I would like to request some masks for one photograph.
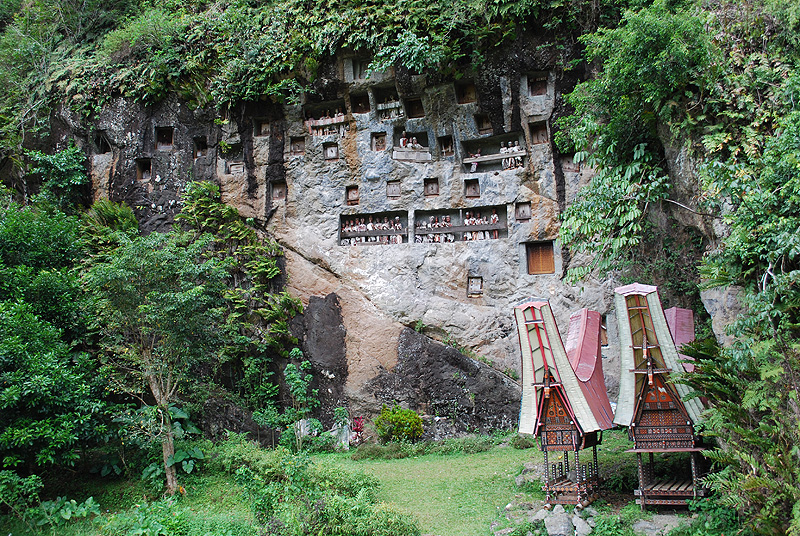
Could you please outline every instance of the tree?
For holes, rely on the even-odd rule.
[[[98,327],[102,335],[109,367],[113,371],[116,388],[139,399],[143,405],[155,407],[168,491],[173,494],[178,488],[176,471],[172,463],[174,452],[174,431],[170,406],[176,401],[180,387],[188,382],[195,364],[210,360],[218,353],[222,343],[219,327],[223,317],[223,294],[226,271],[223,262],[203,256],[210,240],[207,236],[190,242],[182,233],[173,232],[168,234],[153,233],[145,237],[120,237],[121,246],[108,254],[108,262],[96,264],[86,273],[84,280],[94,299]]]
[[[0,208],[0,466],[33,474],[46,466],[74,464],[78,458],[77,448],[86,446],[106,432],[103,421],[106,405],[102,400],[101,379],[88,355],[74,350],[85,337],[81,295],[74,269],[80,250],[78,220],[61,213],[4,202]]]

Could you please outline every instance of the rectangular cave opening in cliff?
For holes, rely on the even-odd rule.
[[[424,178],[424,195],[427,197],[433,197],[439,195],[439,178]]]
[[[515,219],[518,221],[525,221],[531,219],[531,202],[518,202],[515,206]]]
[[[455,87],[456,98],[458,104],[465,104],[477,102],[477,90],[475,84],[470,81],[466,81],[462,82],[456,82]]]
[[[97,132],[94,136],[94,149],[96,154],[106,154],[111,152],[111,146],[109,140],[104,132]]]
[[[373,94],[377,113],[379,120],[391,120],[405,117],[403,107],[396,90],[394,86],[378,87],[373,89]]]
[[[399,199],[401,196],[401,181],[397,180],[392,180],[386,182],[386,194],[388,199],[393,200]]]
[[[519,131],[505,134],[463,141],[462,146],[463,163],[471,173],[480,172],[491,172],[511,169],[524,168],[527,153],[523,137]]]
[[[340,100],[328,101],[319,103],[309,104],[304,107],[304,115],[307,120],[317,120],[341,118],[344,121],[345,103],[343,99],[338,99]]]
[[[142,182],[146,183],[150,181],[152,174],[152,166],[151,159],[148,158],[136,159],[136,178],[137,182]]]
[[[287,183],[284,181],[278,181],[271,183],[271,201],[278,203],[285,202],[287,195]]]
[[[467,279],[467,296],[472,298],[479,297],[483,295],[483,278],[478,276],[469,276]]]
[[[174,133],[174,127],[168,126],[170,127],[158,127],[155,129],[156,145],[156,149],[160,151],[168,151],[173,149]]]
[[[376,132],[371,134],[371,151],[385,151],[387,146],[386,141],[386,132]]]
[[[362,114],[369,113],[371,109],[370,107],[370,103],[368,94],[365,93],[361,94],[351,95],[350,100],[353,113]]]
[[[531,143],[532,145],[549,144],[549,135],[547,123],[546,121],[539,121],[535,122],[529,123],[529,128]]]
[[[268,120],[263,118],[253,118],[253,135],[256,137],[265,137],[270,135],[270,124]]]
[[[413,223],[415,243],[443,242],[463,242],[498,239],[508,237],[506,210],[505,205],[488,205],[469,208],[457,208],[415,211],[415,218]]]
[[[547,71],[535,71],[527,74],[528,96],[542,96],[547,94],[549,74]]]
[[[204,157],[208,155],[208,144],[206,136],[193,137],[193,158],[197,158]]]
[[[340,216],[340,245],[354,246],[371,245],[384,245],[401,244],[408,241],[408,216],[406,212],[400,211],[385,211],[387,212],[352,214],[344,214]]]
[[[476,198],[480,198],[480,185],[478,179],[466,179],[464,182],[464,194],[466,198],[470,198],[474,199]]]
[[[371,62],[369,59],[364,59],[352,58],[353,79],[358,81],[362,81],[367,79],[368,68]]]
[[[405,100],[405,108],[407,117],[412,118],[425,118],[425,112],[421,98],[409,98]]]
[[[475,114],[474,119],[477,131],[479,135],[491,135],[493,132],[493,128],[490,120],[488,114]]]
[[[561,155],[561,164],[563,172],[576,173],[580,173],[580,162],[575,162],[575,153],[567,153]]]
[[[359,188],[356,184],[351,186],[347,186],[345,190],[345,198],[347,206],[353,206],[358,205],[360,200],[359,193]]]
[[[527,263],[527,273],[533,275],[554,274],[555,270],[553,241],[538,241],[534,242],[529,242],[525,244],[525,251]]]
[[[235,175],[244,175],[246,170],[244,162],[238,161],[234,161],[232,162],[228,162],[228,174]]]
[[[298,137],[290,137],[290,156],[299,156],[305,154],[305,148],[306,144],[305,137],[302,136]]]
[[[438,146],[442,157],[451,157],[455,155],[454,145],[452,136],[447,135],[438,137]]]
[[[401,125],[394,128],[393,139],[395,149],[396,148],[415,148],[415,143],[418,149],[429,150],[429,142],[428,133],[425,131],[419,131],[415,132],[407,131]]]
[[[600,341],[601,347],[605,347],[609,346],[607,324],[608,326],[608,315],[604,313],[601,317],[600,334]]]
[[[338,143],[333,142],[323,143],[323,151],[324,159],[328,161],[337,160],[339,159],[339,150]]]

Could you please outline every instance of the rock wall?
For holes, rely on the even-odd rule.
[[[224,200],[263,224],[285,248],[289,290],[306,304],[306,313],[294,326],[314,366],[329,407],[346,402],[355,413],[374,414],[382,403],[396,402],[449,417],[456,406],[458,429],[510,426],[516,419],[519,395],[513,384],[520,371],[519,345],[512,318],[512,306],[535,297],[549,299],[563,331],[573,310],[586,306],[607,316],[609,344],[604,350],[604,368],[612,401],[616,398],[618,366],[611,281],[590,280],[573,287],[561,280],[570,256],[559,244],[559,214],[591,175],[553,144],[554,118],[564,110],[561,95],[576,83],[555,68],[556,58],[535,52],[498,57],[456,81],[417,75],[404,70],[363,77],[364,58],[338,57],[315,84],[317,94],[296,105],[279,105],[265,100],[218,112],[190,108],[175,97],[148,109],[120,99],[103,111],[85,137],[91,156],[94,195],[129,202],[146,231],[166,229],[180,208],[180,192],[189,180],[204,179],[219,182]],[[520,146],[521,166],[505,167],[499,150],[509,144]],[[399,222],[402,230],[358,229],[362,220]],[[445,340],[492,364],[492,369],[437,343]],[[454,227],[429,229],[427,223],[449,219]],[[484,226],[467,228],[478,213],[488,221]]]

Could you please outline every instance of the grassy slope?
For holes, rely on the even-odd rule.
[[[541,452],[537,449],[519,450],[504,446],[494,448],[487,452],[469,455],[429,455],[398,460],[375,460],[353,461],[345,454],[329,454],[315,456],[316,461],[352,471],[362,471],[375,476],[381,481],[384,500],[419,519],[424,534],[434,534],[440,536],[474,536],[487,534],[492,520],[504,520],[500,514],[506,505],[516,496],[518,500],[533,499],[541,497],[518,492],[514,485],[514,476],[520,472],[525,461],[541,461]]]
[[[490,524],[495,521],[506,527],[504,507],[510,502],[532,502],[544,498],[535,488],[523,493],[514,486],[514,476],[520,473],[526,461],[541,463],[543,454],[536,448],[518,450],[505,445],[477,454],[433,454],[397,460],[352,460],[348,453],[314,455],[315,462],[351,472],[362,472],[376,476],[381,482],[382,500],[419,519],[424,534],[443,536],[482,536],[489,533]],[[108,533],[102,529],[114,513],[159,496],[140,481],[109,481],[86,478],[59,483],[60,494],[81,500],[92,494],[101,505],[104,515],[91,522],[82,521],[58,528],[57,533],[64,536],[91,536]],[[251,526],[254,520],[250,507],[230,475],[199,473],[181,478],[187,495],[180,498],[179,506],[191,510],[207,519],[211,517],[225,519],[238,526]],[[600,455],[604,476],[624,480],[625,493],[613,494],[615,503],[623,504],[633,499],[629,485],[635,482],[635,458],[625,451],[629,446],[624,430],[606,433]],[[0,533],[19,535],[27,533],[24,526],[7,518],[0,518]]]

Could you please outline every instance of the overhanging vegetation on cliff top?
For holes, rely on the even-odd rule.
[[[595,29],[601,21],[615,21],[624,2],[574,2],[566,4],[544,0],[504,1],[459,0],[452,2],[433,2],[422,0],[312,2],[297,0],[266,2],[170,2],[157,8],[144,1],[121,0],[111,3],[94,0],[84,7],[65,0],[25,5],[5,4],[0,20],[8,21],[0,38],[0,68],[7,83],[0,90],[0,142],[7,157],[17,153],[21,144],[29,143],[31,134],[46,132],[50,110],[60,104],[89,116],[119,94],[148,104],[160,100],[172,91],[197,105],[233,103],[269,97],[277,100],[290,99],[309,87],[322,63],[345,48],[376,60],[376,67],[396,64],[417,70],[432,69],[454,74],[465,66],[478,63],[498,46],[511,43],[518,32],[534,29],[548,33],[554,41],[573,42],[577,34]]]

